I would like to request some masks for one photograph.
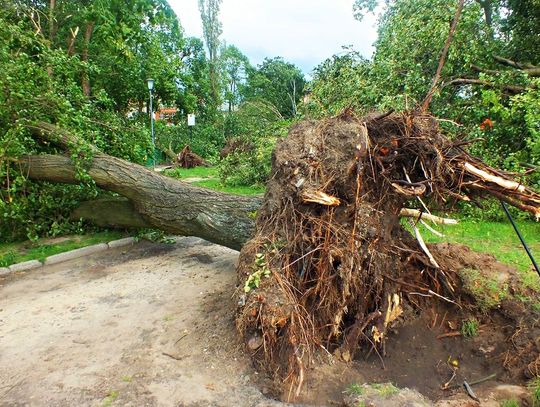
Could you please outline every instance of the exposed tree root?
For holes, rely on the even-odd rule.
[[[400,316],[405,308],[421,308],[428,300],[444,301],[458,305],[460,281],[456,274],[441,267],[420,239],[416,239],[401,226],[399,217],[406,202],[420,196],[431,204],[439,205],[456,198],[468,199],[490,193],[540,217],[540,195],[514,180],[507,174],[488,167],[442,134],[435,119],[427,115],[395,114],[358,118],[348,112],[323,122],[299,123],[276,148],[273,159],[273,170],[263,205],[258,213],[255,237],[242,248],[237,271],[243,291],[237,316],[237,326],[246,343],[255,338],[262,338],[260,347],[252,349],[254,360],[288,388],[290,394],[298,394],[308,367],[320,349],[340,355],[345,360],[351,360],[363,342],[370,343],[383,355],[386,331]]]

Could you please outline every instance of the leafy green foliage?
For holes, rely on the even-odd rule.
[[[231,45],[223,47],[220,57],[220,64],[223,72],[222,76],[224,83],[225,93],[224,98],[228,105],[229,112],[232,112],[237,105],[241,102],[242,98],[239,87],[245,86],[247,77],[247,72],[253,69],[250,64],[248,58],[236,47]]]
[[[241,92],[246,100],[260,99],[266,103],[274,106],[283,118],[293,118],[297,112],[297,106],[303,95],[306,81],[301,71],[294,65],[285,61],[280,56],[272,59],[267,58],[256,68],[248,69],[248,75],[247,84],[241,88]]]
[[[87,142],[108,153],[137,163],[145,163],[151,153],[150,135],[141,121],[127,119],[125,113],[131,103],[142,107],[148,95],[144,80],[148,74],[156,77],[156,99],[175,101],[180,90],[171,85],[181,73],[180,51],[184,45],[176,17],[164,0],[132,0],[104,2],[56,2],[55,9],[50,9],[51,3],[4,1],[0,15],[0,98],[3,107],[0,114],[0,240],[35,239],[39,236],[52,236],[81,230],[82,224],[68,220],[70,212],[80,201],[94,198],[100,193],[85,172],[92,159],[92,153]],[[29,181],[16,160],[27,154],[54,153],[60,152],[54,145],[36,142],[29,129],[41,120],[68,129],[84,142],[69,147],[69,153],[78,171],[79,185],[69,186]]]
[[[218,167],[220,178],[226,186],[259,186],[265,184],[271,169],[271,155],[277,140],[282,136],[286,135],[290,122],[282,119],[281,115],[272,104],[257,100],[243,102],[238,111],[228,115],[226,124],[229,132],[234,135],[249,148],[234,150],[219,162]]]
[[[244,290],[245,293],[248,293],[252,290],[259,287],[263,277],[270,278],[271,272],[267,264],[266,257],[264,253],[257,253],[256,256],[253,268],[254,270],[248,277],[245,283]]]

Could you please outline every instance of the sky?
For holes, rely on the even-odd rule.
[[[220,18],[223,28],[221,39],[228,44],[237,46],[250,60],[253,65],[261,63],[265,57],[282,56],[286,61],[294,63],[307,75],[321,62],[335,54],[343,52],[342,46],[352,46],[364,56],[368,58],[372,55],[373,49],[372,45],[376,38],[376,19],[368,14],[361,23],[354,19],[352,9],[353,0],[222,0]],[[175,11],[187,36],[202,37],[202,27],[197,0],[169,0],[170,5]]]

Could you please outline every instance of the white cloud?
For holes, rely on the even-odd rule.
[[[223,0],[220,14],[223,30],[222,40],[235,45],[257,65],[266,57],[282,56],[286,60],[294,63],[307,73],[326,58],[341,52],[343,45],[351,45],[363,55],[370,58],[373,50],[372,45],[376,38],[375,18],[367,15],[361,23],[353,19],[352,6],[353,0]],[[187,35],[202,37],[202,28],[197,0],[168,0],[172,7],[176,12]]]

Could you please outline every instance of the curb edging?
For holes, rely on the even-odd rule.
[[[52,265],[67,261],[108,250],[108,249],[119,248],[137,243],[134,237],[129,237],[111,241],[107,243],[101,243],[88,246],[46,257],[43,263],[38,260],[31,260],[13,264],[7,267],[0,267],[0,277],[7,276],[12,273],[33,270],[44,266],[45,265]]]

